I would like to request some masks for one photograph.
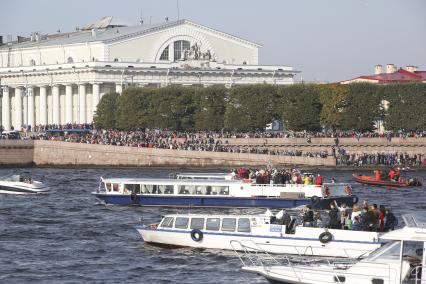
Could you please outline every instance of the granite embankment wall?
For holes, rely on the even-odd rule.
[[[34,148],[34,144],[32,141],[10,140],[0,140],[0,166],[33,166]]]
[[[233,153],[205,152],[177,150],[139,148],[115,146],[83,144],[53,141],[38,141],[0,140],[0,166],[28,166],[32,165],[43,166],[146,166],[190,166],[194,167],[217,166],[266,165],[264,164],[281,165],[331,166],[337,165],[333,157],[326,158],[319,158]],[[405,139],[395,138],[390,142],[382,138],[362,138],[358,141],[353,138],[339,138],[339,145],[345,148],[350,153],[372,153],[383,152],[388,153],[401,152],[411,154],[421,154],[426,155],[426,138],[409,138]],[[235,139],[225,139],[229,145],[252,146],[265,146],[272,149],[300,150],[310,152],[326,151],[331,152],[331,148],[334,144],[334,139],[328,138],[313,138],[310,144],[305,139],[273,138],[268,139],[258,138],[237,138]]]
[[[294,164],[318,166],[334,166],[336,161],[332,158],[318,158],[264,155],[233,153],[205,152],[178,150],[157,149],[85,144],[50,141],[34,141],[34,161],[35,165],[44,166],[150,166],[199,166],[203,167],[208,166],[232,166],[255,165],[264,165],[270,163],[274,165]]]
[[[390,142],[384,138],[360,138],[359,141],[354,138],[339,138],[339,147],[343,147],[347,152],[351,154],[355,153],[359,154],[368,153],[372,154],[379,153],[392,153],[399,152],[406,153],[411,155],[416,154],[426,155],[426,137],[420,138],[392,138]],[[312,138],[311,143],[307,143],[306,138],[223,138],[221,142],[229,145],[242,146],[259,146],[270,149],[293,150],[293,151],[297,150],[305,152],[319,152],[326,151],[331,154],[335,142],[333,138]]]

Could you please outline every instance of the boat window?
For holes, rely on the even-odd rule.
[[[106,188],[107,192],[111,192],[112,187],[111,183],[106,183]]]
[[[234,218],[223,218],[222,223],[222,231],[235,231],[236,223],[236,219]]]
[[[249,218],[240,218],[238,221],[238,232],[250,232],[250,222]]]
[[[140,190],[140,185],[138,184],[125,184],[124,187],[124,191],[125,193],[129,193],[136,192],[134,193],[139,194],[141,193]]]
[[[206,193],[204,194],[209,195],[213,194],[212,193],[212,187],[210,186],[206,186]]]
[[[206,225],[206,230],[217,231],[219,231],[220,227],[220,218],[207,218]]]
[[[161,194],[164,192],[161,190],[161,186],[157,185],[152,185],[152,192],[150,193],[155,194]]]
[[[113,186],[113,190],[114,192],[118,192],[119,190],[119,184],[114,183]]]
[[[158,186],[160,191],[164,194],[172,194],[174,193],[174,189],[173,185],[160,185]]]
[[[187,229],[189,221],[189,218],[183,217],[177,217],[175,223],[175,228],[183,229]]]
[[[179,188],[179,194],[194,194],[195,190],[195,186],[193,185],[180,185]]]
[[[203,229],[204,227],[204,218],[193,218],[192,217],[191,222],[190,228],[193,229]]]
[[[141,190],[143,194],[151,194],[153,189],[153,186],[151,185],[141,185]]]
[[[165,217],[160,227],[164,227],[169,228],[173,227],[173,222],[174,218],[172,217]]]
[[[206,193],[206,186],[195,186],[195,194],[198,195],[205,195]]]
[[[221,186],[220,189],[219,194],[222,195],[229,195],[229,187],[225,186]]]

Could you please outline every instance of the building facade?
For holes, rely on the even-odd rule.
[[[409,65],[404,68],[398,68],[393,64],[387,64],[384,71],[382,65],[376,65],[374,68],[374,75],[365,75],[361,76],[348,80],[340,82],[340,84],[346,84],[364,82],[376,84],[381,84],[404,83],[422,82],[426,83],[426,71],[418,71],[418,66]]]
[[[297,71],[288,66],[259,66],[259,44],[185,20],[149,25],[127,26],[114,22],[113,17],[105,17],[99,21],[74,32],[48,35],[33,32],[29,38],[18,37],[16,42],[0,40],[1,125],[6,130],[50,124],[88,123],[92,121],[97,105],[103,94],[114,91],[120,93],[128,86],[140,86],[195,85],[206,86],[220,84],[227,86],[261,83],[274,84],[292,84]]]

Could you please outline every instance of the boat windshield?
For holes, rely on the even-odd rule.
[[[366,260],[371,261],[382,259],[387,259],[385,260],[394,259],[400,259],[401,247],[401,241],[393,241],[388,243],[376,251],[371,254]],[[402,254],[403,258],[411,263],[420,263],[423,255],[423,246],[424,246],[423,242],[415,241],[403,241],[403,247]]]
[[[399,259],[400,255],[400,248],[401,242],[399,241],[392,241],[387,243],[383,246],[372,253],[365,259],[368,261],[373,261],[379,259]]]

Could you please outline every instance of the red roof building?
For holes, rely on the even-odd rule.
[[[384,74],[382,71],[382,65],[375,65],[375,75],[365,75],[354,78],[350,80],[338,82],[341,84],[347,84],[359,82],[365,82],[377,84],[407,83],[418,82],[422,82],[426,83],[426,71],[417,71],[417,66],[407,66],[404,68],[397,69],[393,64],[388,64],[386,67],[386,71]]]

